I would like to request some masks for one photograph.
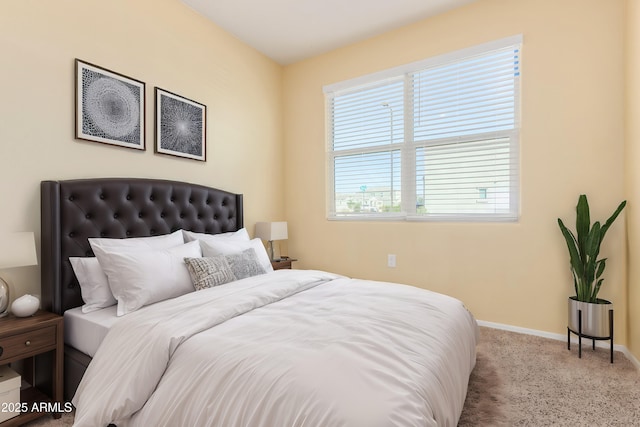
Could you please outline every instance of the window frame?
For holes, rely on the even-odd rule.
[[[326,168],[327,172],[326,207],[327,219],[343,221],[355,220],[396,221],[462,221],[466,222],[483,221],[511,222],[518,221],[520,214],[520,84],[520,71],[513,77],[516,85],[514,101],[514,123],[512,129],[426,140],[414,141],[413,105],[414,95],[412,94],[413,74],[434,67],[511,47],[517,47],[521,58],[522,42],[522,35],[513,36],[467,48],[368,75],[329,85],[324,87],[326,106]],[[494,213],[446,214],[418,214],[416,149],[448,143],[459,143],[509,138],[509,165],[516,163],[514,169],[510,169],[509,190],[509,210],[507,214]],[[404,103],[403,107],[404,137],[402,142],[346,149],[334,150],[333,143],[334,116],[332,108],[334,97],[358,92],[378,86],[383,86],[400,80],[404,81]],[[388,152],[390,150],[400,150],[401,186],[401,212],[367,212],[339,213],[335,212],[336,205],[335,158],[357,154]],[[395,186],[390,189],[393,195]]]

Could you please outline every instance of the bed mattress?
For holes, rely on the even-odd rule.
[[[92,357],[95,355],[100,345],[104,339],[112,325],[119,320],[116,314],[116,305],[89,313],[83,313],[80,306],[64,312],[64,340],[66,344]]]

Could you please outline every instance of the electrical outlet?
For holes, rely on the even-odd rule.
[[[387,266],[392,268],[396,267],[396,255],[394,254],[388,254]]]

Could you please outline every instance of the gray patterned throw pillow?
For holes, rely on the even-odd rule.
[[[224,284],[236,280],[236,279],[224,255],[220,255],[213,257],[191,258],[184,258],[187,267],[194,286],[196,290],[200,290]]]
[[[241,279],[254,276],[261,274],[265,274],[266,272],[259,260],[256,252],[253,248],[250,248],[238,253],[226,255],[226,259],[236,279]]]

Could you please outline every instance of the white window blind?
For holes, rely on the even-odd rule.
[[[521,36],[517,36],[401,67],[325,88],[327,98],[328,146],[327,156],[328,178],[328,218],[333,219],[388,218],[466,220],[516,220],[519,212],[519,93]]]

